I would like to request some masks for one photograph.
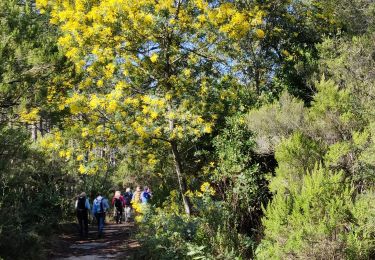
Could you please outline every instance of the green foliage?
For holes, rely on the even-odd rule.
[[[373,102],[371,97],[374,88],[373,73],[369,72],[368,66],[372,63],[371,53],[373,44],[370,40],[373,36],[369,34],[349,39],[342,38],[337,41],[328,38],[319,46],[322,56],[320,63],[322,71],[326,76],[316,83],[317,92],[314,96],[310,106],[304,112],[305,123],[294,129],[291,137],[282,141],[275,149],[275,155],[278,165],[275,171],[275,177],[271,178],[269,187],[275,194],[272,201],[266,208],[263,220],[265,236],[258,248],[257,255],[258,259],[286,259],[291,258],[314,259],[332,258],[353,259],[370,259],[374,253],[374,242],[372,230],[373,209],[367,202],[373,195],[374,173],[371,156],[373,150],[372,139]],[[267,121],[275,117],[269,112]],[[313,168],[318,162],[322,166]],[[363,82],[357,79],[364,78]],[[251,122],[252,116],[247,120]],[[257,133],[263,131],[256,129]]]
[[[34,129],[33,134],[39,133],[43,134],[47,131],[46,122],[50,124],[56,121],[57,112],[53,116],[53,103],[47,104],[47,101],[52,101],[54,93],[50,94],[51,82],[51,75],[57,72],[63,77],[64,58],[58,54],[56,40],[57,32],[54,27],[48,25],[49,17],[36,10],[34,0],[10,0],[0,2],[0,35],[1,39],[0,48],[0,180],[1,184],[0,201],[0,255],[5,259],[41,259],[45,257],[43,245],[47,236],[54,230],[60,220],[71,214],[70,207],[71,186],[75,186],[71,177],[65,175],[62,161],[53,159],[38,148],[37,144],[30,142],[31,137],[30,125]]]
[[[288,194],[278,192],[275,196],[273,201],[267,207],[263,221],[265,228],[265,237],[262,241],[258,249],[257,255],[258,259],[284,259],[292,257],[306,259],[339,258],[345,257],[344,250],[347,246],[345,241],[348,235],[345,227],[354,223],[353,214],[352,190],[344,181],[342,173],[334,173],[321,166],[304,175],[301,181],[290,181]]]
[[[228,39],[218,46],[224,45],[224,53],[229,54],[235,61],[233,68],[235,74],[240,76],[248,89],[258,95],[258,100],[265,101],[272,100],[279,96],[282,91],[288,90],[293,96],[298,97],[305,101],[310,101],[313,93],[313,89],[309,79],[317,69],[316,60],[319,56],[315,45],[322,41],[323,35],[334,33],[338,30],[339,26],[336,22],[333,11],[336,5],[327,5],[327,1],[292,1],[283,0],[279,1],[234,1],[239,11],[248,12],[259,10],[263,13],[265,22],[258,26],[266,33],[261,40],[254,38],[252,33],[248,32],[240,39],[236,38],[228,43]],[[232,1],[222,1],[224,5]]]
[[[223,198],[224,204],[228,211],[227,221],[230,229],[238,230],[238,232],[255,237],[259,234],[261,211],[261,204],[267,202],[269,196],[265,174],[258,165],[254,151],[255,143],[253,135],[245,126],[243,116],[240,114],[227,119],[226,126],[219,135],[215,137],[214,142],[216,162],[216,166],[212,172],[212,179],[218,186],[218,195]]]
[[[365,132],[367,139],[366,137],[364,148],[365,148],[363,152],[360,156],[360,161],[361,161],[372,166],[375,166],[375,159],[373,156],[373,155],[375,151],[375,123],[371,123],[368,128],[369,129]],[[371,134],[370,135],[370,136],[367,135]],[[361,143],[364,141],[360,140],[362,141]]]
[[[251,162],[252,149],[254,145],[252,134],[244,128],[243,117],[242,115],[238,115],[227,119],[226,126],[220,134],[216,136],[214,142],[214,146],[216,150],[218,161],[220,167],[216,174],[223,178],[227,177],[228,178],[232,177],[234,173],[239,173],[243,171],[250,166]]]
[[[321,161],[321,154],[324,148],[321,144],[299,132],[297,132],[289,138],[281,142],[277,147],[275,153],[275,157],[278,163],[278,166],[275,171],[276,175],[270,182],[269,188],[273,192],[281,192],[291,189],[291,184],[295,182],[301,181],[306,172],[314,168],[315,164]]]
[[[375,20],[374,16],[375,12],[375,5],[373,1],[369,0],[329,0],[321,2],[325,4],[332,6],[334,15],[337,21],[344,32],[349,35],[358,35],[374,29]]]
[[[144,257],[151,259],[240,259],[246,255],[248,250],[252,247],[253,243],[248,237],[239,234],[229,226],[227,221],[229,212],[225,207],[223,203],[212,199],[209,193],[204,193],[198,196],[191,197],[194,203],[196,214],[189,217],[183,214],[183,210],[180,205],[177,192],[172,192],[170,197],[161,208],[151,208],[143,209],[143,214],[140,223],[140,236],[143,246]]]
[[[48,235],[62,217],[63,209],[67,206],[66,202],[65,179],[61,171],[58,163],[51,161],[40,152],[34,149],[29,148],[29,133],[22,129],[14,129],[5,127],[0,129],[0,180],[2,184],[1,188],[0,205],[0,248],[1,256],[7,259],[27,258],[32,259],[43,257],[42,247],[43,237]]]
[[[279,100],[271,104],[262,106],[258,109],[251,110],[246,117],[246,125],[256,136],[257,145],[256,149],[258,153],[265,154],[273,153],[276,145],[279,143],[282,138],[287,138],[297,129],[304,125],[305,117],[304,113],[305,109],[302,101],[292,97],[291,95],[284,91]]]
[[[48,26],[49,16],[40,14],[35,8],[35,0],[27,0],[23,1],[13,0],[1,1],[0,6],[0,36],[2,40],[0,44],[0,109],[1,113],[7,112],[7,118],[17,119],[22,112],[30,112],[30,108],[44,108],[44,117],[52,113],[53,104],[47,104],[47,97],[51,101],[52,97],[59,93],[49,91],[56,86],[51,86],[50,81],[52,75],[57,72],[63,77],[65,64],[64,58],[59,54],[56,42],[57,36],[57,32],[54,27]],[[3,117],[0,122],[3,122]]]
[[[324,159],[327,164],[333,166],[335,166],[339,164],[341,159],[350,152],[350,147],[351,149],[350,143],[346,142],[339,142],[332,144],[329,148]]]
[[[375,255],[375,212],[375,207],[373,202],[375,197],[375,192],[371,190],[366,193],[358,195],[354,206],[352,212],[354,220],[349,229],[347,240],[347,244],[346,253],[349,259],[372,259]]]
[[[337,85],[339,89],[347,92],[350,91],[350,97],[345,97],[352,102],[347,104],[347,108],[352,110],[356,115],[363,119],[372,120],[375,115],[373,111],[375,90],[375,75],[373,69],[375,65],[375,61],[373,52],[375,35],[373,31],[360,36],[348,37],[338,37],[328,38],[322,43],[318,47],[322,57],[319,61],[320,71],[326,75],[332,81]],[[344,104],[337,104],[337,106],[344,106]]]
[[[373,35],[371,31],[373,4],[366,0],[354,1],[351,9],[346,1],[329,1],[310,1],[311,5],[296,4],[293,9],[297,12],[306,7],[308,17],[299,26],[299,36],[293,35],[285,45],[278,45],[282,58],[272,85],[265,78],[268,64],[263,52],[272,41],[277,42],[276,30],[271,32],[271,27],[284,19],[293,19],[291,15],[275,21],[271,19],[267,32],[271,34],[261,46],[249,40],[234,51],[235,55],[248,53],[246,64],[237,63],[233,70],[246,67],[248,75],[242,74],[245,82],[250,74],[253,78],[260,76],[263,81],[255,82],[247,81],[250,91],[261,91],[267,88],[268,92],[259,98],[262,102],[277,95],[278,87],[286,88],[293,94],[311,102],[307,108],[302,102],[285,92],[273,103],[251,110],[245,119],[249,132],[243,128],[241,116],[230,118],[214,140],[215,154],[211,156],[214,165],[211,178],[217,186],[225,212],[222,222],[241,233],[244,229],[244,219],[248,216],[258,218],[261,214],[254,214],[260,202],[264,202],[266,215],[263,221],[264,235],[257,252],[258,259],[318,259],[331,258],[370,259],[374,253],[372,205],[366,204],[371,200],[374,177],[372,128],[369,123],[374,119],[373,106],[374,85],[373,76]],[[206,259],[219,254],[210,255],[210,240],[196,233],[201,243],[188,242],[184,252],[193,259]],[[257,163],[262,162],[263,155],[275,155],[278,164],[270,181],[269,189],[275,193],[272,202],[268,204],[264,169]],[[218,241],[216,246],[230,258],[236,258],[230,253],[234,247],[238,251],[241,246],[221,248]],[[284,5],[280,2],[271,4],[274,12],[270,16],[282,13]],[[282,31],[296,30],[291,20],[282,26]],[[360,19],[353,22],[347,19],[355,14],[363,14]],[[247,228],[247,234],[259,226],[253,221]],[[229,230],[225,228],[214,229],[214,235],[221,237],[222,230]],[[305,52],[299,48],[304,44],[312,47]],[[212,213],[201,211],[199,217],[204,218]],[[255,52],[258,56],[257,63],[251,61]],[[323,31],[328,34],[321,44],[313,45],[323,40]],[[246,4],[238,3],[239,9],[246,8]],[[310,42],[303,36],[308,30]],[[266,165],[272,169],[272,162],[267,160]],[[207,223],[215,223],[215,219],[207,219]],[[231,241],[236,241],[235,236],[230,236]],[[359,21],[365,21],[361,29]],[[245,46],[249,49],[237,51]],[[352,38],[352,34],[361,35]],[[328,22],[332,25],[325,28]],[[256,75],[257,70],[263,71]]]
[[[147,150],[144,154],[137,155],[132,153],[125,152],[131,150],[136,150],[138,146],[127,145],[123,152],[118,150],[117,157],[122,160],[117,163],[113,173],[110,177],[111,181],[120,189],[124,189],[128,187],[145,186],[149,186],[152,190],[154,196],[152,203],[155,205],[160,206],[169,195],[170,191],[176,188],[175,170],[171,156],[166,150],[167,148],[160,149],[161,144],[153,145],[150,143]],[[149,158],[149,154],[156,155],[158,159],[156,163],[152,165],[148,163]]]
[[[346,140],[351,138],[351,132],[360,130],[360,127],[364,124],[359,110],[355,106],[353,95],[349,88],[340,89],[338,85],[332,80],[326,80],[323,78],[320,82],[316,84],[317,89],[319,90],[314,97],[311,108],[309,109],[308,116],[311,125],[309,131],[315,138],[320,137],[324,139],[329,144],[342,140]]]

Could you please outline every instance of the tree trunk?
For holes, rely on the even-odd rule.
[[[37,133],[38,129],[37,126],[37,122],[36,122],[32,124],[32,129],[31,127],[32,131],[32,139],[35,143],[37,139]]]
[[[184,206],[186,214],[189,215],[191,214],[191,209],[192,207],[190,199],[185,194],[187,191],[187,187],[186,180],[185,176],[183,176],[181,160],[178,150],[176,141],[172,141],[171,144],[175,164],[176,172],[179,184],[180,191],[182,196]]]

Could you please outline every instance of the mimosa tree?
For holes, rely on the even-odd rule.
[[[224,105],[220,102],[234,95],[233,90],[220,89],[221,78],[219,73],[223,67],[211,52],[215,35],[205,28],[206,15],[203,10],[209,6],[203,1],[155,1],[143,0],[139,1],[121,0],[89,1],[85,0],[65,1],[53,1],[39,0],[38,5],[42,12],[48,9],[51,13],[51,22],[60,26],[62,35],[58,43],[71,61],[75,63],[77,72],[82,75],[82,80],[77,84],[69,86],[68,97],[61,99],[60,109],[69,109],[72,115],[68,124],[80,145],[81,151],[74,151],[77,160],[83,160],[85,152],[100,144],[112,147],[135,144],[138,151],[128,151],[141,154],[148,149],[150,143],[160,143],[163,148],[167,147],[173,155],[176,174],[186,213],[190,215],[191,207],[189,200],[185,195],[187,188],[186,178],[180,149],[182,143],[193,143],[203,135],[211,133],[218,115],[224,111]],[[81,172],[91,171],[82,163],[80,167]],[[151,158],[150,164],[155,163],[155,158]],[[62,154],[69,158],[70,152]]]

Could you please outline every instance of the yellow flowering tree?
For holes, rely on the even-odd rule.
[[[181,154],[186,147],[190,147],[197,141],[214,130],[218,118],[235,113],[238,107],[248,107],[264,95],[274,95],[277,91],[271,87],[278,83],[275,77],[285,63],[293,66],[304,42],[295,35],[289,36],[293,46],[282,40],[282,35],[296,29],[302,32],[306,25],[300,25],[291,10],[304,7],[288,0],[276,1],[271,3],[254,1],[244,2],[240,1],[170,0],[161,1],[141,0],[137,1],[125,0],[38,0],[37,5],[41,12],[49,11],[52,24],[59,26],[61,33],[58,43],[68,59],[75,64],[75,73],[80,76],[78,81],[64,85],[68,94],[60,96],[59,109],[70,112],[72,116],[64,122],[65,130],[70,130],[69,138],[76,140],[73,147],[76,152],[70,154],[80,159],[80,172],[95,172],[87,161],[122,146],[137,147],[134,152],[142,157],[150,155],[150,147],[160,144],[160,149],[167,147],[173,155],[176,172],[186,211],[190,212],[189,199],[184,195],[187,189],[183,160]],[[151,166],[159,159],[151,156],[148,161]],[[238,95],[246,95],[245,100]],[[322,15],[322,19],[329,19]]]
[[[68,96],[61,100],[59,108],[63,110],[69,110],[72,115],[64,125],[71,130],[70,138],[74,137],[81,151],[87,155],[95,146],[110,147],[114,148],[126,145],[137,147],[133,152],[143,156],[150,146],[159,143],[162,148],[168,147],[173,156],[175,169],[186,212],[190,214],[191,206],[188,198],[184,195],[187,189],[186,179],[181,151],[186,143],[193,143],[203,136],[212,132],[219,114],[223,113],[226,108],[222,101],[233,98],[235,94],[233,90],[226,90],[220,75],[220,62],[212,52],[212,46],[206,42],[206,38],[214,38],[214,33],[207,29],[210,25],[204,21],[208,18],[206,10],[209,6],[206,1],[198,0],[193,1],[107,0],[100,1],[88,0],[40,0],[36,2],[42,12],[49,11],[51,15],[51,23],[58,25],[61,30],[61,36],[58,42],[60,47],[75,65],[76,71],[83,78],[76,84],[68,86]],[[84,173],[88,169],[81,164],[79,170]],[[148,161],[153,164],[157,159],[151,156]],[[77,158],[83,159],[82,152]]]
[[[225,53],[227,60],[231,62],[230,71],[240,79],[241,85],[259,101],[264,102],[274,98],[286,88],[293,94],[304,99],[309,99],[313,93],[311,85],[306,79],[314,72],[314,64],[309,64],[312,60],[317,58],[316,44],[322,41],[325,35],[335,32],[339,25],[335,19],[332,2],[324,0],[300,1],[283,0],[271,1],[247,1],[235,0],[233,1],[214,1],[210,4],[215,8],[205,8],[205,19],[217,29],[219,35],[214,39],[221,38],[221,42],[216,40],[215,45],[218,53]],[[249,107],[247,103],[243,106]],[[306,71],[308,67],[311,71]]]

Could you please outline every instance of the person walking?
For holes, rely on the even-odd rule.
[[[79,225],[79,232],[81,237],[88,237],[88,214],[90,210],[90,204],[85,192],[82,192],[78,197],[75,203],[75,205],[76,213]]]
[[[144,204],[148,203],[151,198],[151,190],[146,186],[145,185],[144,190],[141,194],[141,202]]]
[[[124,210],[125,214],[125,222],[129,222],[128,221],[131,216],[131,201],[133,197],[133,195],[130,188],[128,188],[130,187],[126,188],[126,192],[124,193],[123,197],[125,201],[125,206]]]
[[[141,203],[141,192],[142,194],[140,186],[137,186],[132,198],[132,203]]]
[[[115,216],[116,222],[117,224],[122,223],[122,219],[123,209],[125,206],[125,201],[120,191],[116,191],[114,196],[112,199],[112,206],[114,206]]]
[[[98,227],[98,238],[100,238],[103,236],[103,232],[105,221],[105,215],[107,210],[109,209],[108,200],[103,197],[100,193],[98,193],[95,200],[93,202],[92,213],[95,217],[97,221]]]

